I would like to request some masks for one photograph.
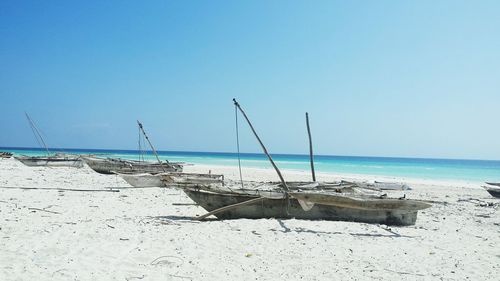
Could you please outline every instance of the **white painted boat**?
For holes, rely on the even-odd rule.
[[[402,183],[392,182],[382,182],[378,181],[370,182],[352,181],[354,182],[348,181],[340,181],[343,183],[351,183],[356,185],[357,187],[362,188],[374,190],[405,190],[411,190],[412,188],[406,184]]]
[[[183,186],[199,184],[212,184],[223,183],[224,178],[223,175],[206,174],[186,173],[177,173],[173,172],[171,173],[166,173],[152,174],[148,173],[134,174],[128,174],[118,173],[126,182],[135,187],[168,187]]]
[[[155,175],[147,173],[142,173],[140,174],[119,174],[127,183],[134,187],[163,187],[164,185],[162,179],[159,174],[155,174]]]

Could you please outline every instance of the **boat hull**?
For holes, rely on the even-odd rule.
[[[302,208],[298,200],[293,198],[289,198],[289,204],[287,207],[287,200],[283,198],[264,198],[260,201],[215,214],[218,219],[238,219],[243,218],[252,219],[271,218],[319,220],[326,220],[358,222],[380,224],[406,226],[415,224],[417,217],[417,211],[413,210],[366,210],[333,206],[329,205],[315,204],[310,210],[306,211]],[[206,210],[211,211],[227,206],[258,198],[258,196],[239,194],[225,194],[198,190],[191,188],[184,188],[185,193],[194,201]]]
[[[498,198],[500,198],[500,188],[485,188],[488,193],[492,196]]]
[[[83,167],[83,161],[79,158],[63,158],[41,157],[14,157],[18,160],[27,166],[34,167],[41,167],[45,166],[50,167],[70,167],[79,168]]]
[[[109,159],[89,158],[85,157],[84,160],[87,165],[95,171],[102,174],[114,174],[118,173],[123,174],[130,174],[149,173],[154,174],[166,172],[182,172],[182,165],[175,163],[166,163],[162,165],[158,163],[144,162],[134,161],[118,159]]]
[[[121,177],[129,184],[134,187],[163,187],[164,185],[160,176],[159,175],[145,174],[120,174]]]

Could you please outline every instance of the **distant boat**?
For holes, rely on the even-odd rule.
[[[76,156],[69,155],[63,154],[56,154],[53,156],[14,156],[14,158],[18,160],[27,166],[34,167],[44,166],[53,167],[70,167],[79,168],[83,167],[83,163],[80,157]]]
[[[353,182],[349,181],[345,181],[343,180],[342,182],[355,184],[360,187],[367,188],[365,189],[380,190],[411,190],[411,187],[406,184],[402,183],[390,182],[386,182],[374,181],[373,183],[367,182],[359,182],[355,181]]]
[[[0,152],[0,158],[8,158],[12,157],[13,154],[10,152]]]
[[[36,140],[41,146],[42,144],[46,151],[46,156],[14,156],[14,158],[18,160],[27,166],[34,167],[44,166],[55,167],[72,167],[79,168],[83,167],[83,162],[79,156],[70,155],[61,153],[52,154],[49,150],[40,132],[31,118],[27,113],[25,113]]]
[[[139,144],[141,153],[139,159],[141,160],[128,160],[117,158],[101,158],[90,156],[82,157],[88,166],[98,173],[107,174],[156,174],[170,172],[182,172],[184,163],[176,162],[170,162],[167,160],[161,161],[155,149],[144,130],[142,123],[138,121],[137,122],[139,129]],[[147,141],[153,152],[157,160],[156,162],[144,161],[141,145],[141,135]],[[156,178],[145,175],[143,177],[144,182],[151,181],[157,183]]]

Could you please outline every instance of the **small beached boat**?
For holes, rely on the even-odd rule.
[[[141,139],[141,135],[146,139],[157,160],[157,162],[144,161],[143,157],[142,161],[132,160],[128,160],[117,158],[100,158],[92,156],[87,156],[83,158],[87,165],[95,171],[104,174],[154,174],[170,172],[182,172],[183,168],[183,163],[174,162],[170,162],[166,160],[161,161],[156,151],[149,138],[144,130],[142,123],[138,121],[137,122],[140,134],[139,137],[139,144],[142,157]],[[145,175],[143,177],[143,182],[149,182],[146,184],[158,184],[157,179],[156,178]],[[132,183],[142,178],[140,177],[136,179],[131,178]]]
[[[0,152],[0,158],[11,158],[13,154],[10,152]]]
[[[46,166],[51,167],[72,167],[79,168],[83,167],[83,163],[80,156],[70,155],[62,153],[58,153],[52,154],[45,142],[39,130],[29,115],[25,113],[27,119],[29,123],[35,138],[38,143],[43,146],[46,152],[46,156],[14,156],[14,158],[18,160],[27,166],[34,167]]]
[[[377,181],[371,182],[359,182],[341,181],[347,183],[352,183],[360,187],[363,187],[367,189],[378,190],[411,190],[411,187],[406,184],[402,183],[390,182],[381,182]]]
[[[44,166],[51,167],[70,167],[79,168],[83,167],[83,163],[80,157],[76,156],[69,155],[63,154],[57,154],[53,156],[14,156],[14,158],[18,160],[27,166],[34,167]]]

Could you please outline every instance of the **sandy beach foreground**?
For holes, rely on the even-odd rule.
[[[497,280],[500,273],[500,226],[499,201],[481,189],[479,183],[406,180],[414,190],[404,192],[408,198],[436,201],[431,208],[420,212],[416,225],[409,227],[397,227],[345,222],[264,219],[197,222],[189,219],[206,212],[194,204],[181,190],[160,188],[133,189],[119,177],[97,174],[89,168],[29,168],[14,159],[0,159],[0,270],[0,280],[284,280]],[[186,167],[187,172],[203,172],[222,173],[228,178],[237,178],[237,167],[195,165]],[[246,180],[277,180],[273,170],[245,168],[243,172]],[[308,172],[284,171],[286,180],[309,180]],[[350,179],[361,177],[352,175],[339,176],[320,174],[319,180]],[[116,187],[120,192],[108,192],[109,187]],[[401,196],[403,192],[392,192],[389,196]]]

